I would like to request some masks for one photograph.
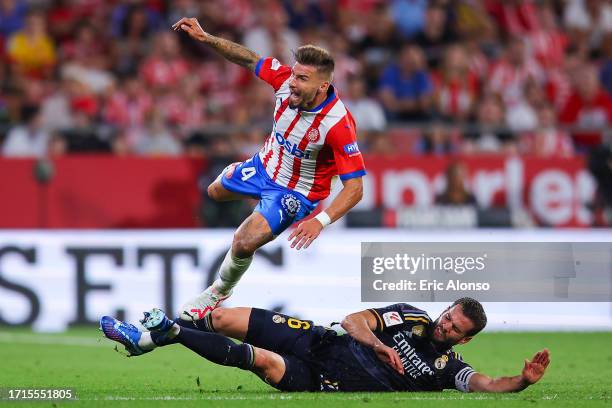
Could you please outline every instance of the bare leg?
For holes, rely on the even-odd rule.
[[[226,189],[222,186],[221,179],[222,175],[212,183],[208,186],[207,192],[209,197],[214,200],[219,202],[237,200],[239,199],[252,198],[247,196],[232,192]]]
[[[235,308],[218,308],[213,311],[211,315],[212,319],[212,325],[215,331],[225,336],[237,339],[243,341],[247,334],[251,312],[251,308],[245,307],[239,307]]]
[[[246,258],[252,256],[256,250],[274,239],[274,236],[267,220],[259,212],[253,212],[238,228],[235,233],[232,244],[232,255],[239,258]]]
[[[253,255],[258,248],[275,239],[267,220],[259,212],[254,212],[240,225],[234,235],[231,248],[224,260],[219,271],[219,278],[213,283],[212,288],[217,295],[224,296],[230,294],[232,289],[238,282],[250,265]]]
[[[281,380],[285,374],[286,368],[284,359],[278,354],[271,351],[256,347],[254,347],[255,353],[255,362],[251,371],[258,375],[263,380],[267,383],[273,385],[277,385]]]

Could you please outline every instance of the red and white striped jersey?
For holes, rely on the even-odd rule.
[[[339,98],[334,88],[330,86],[327,99],[313,110],[293,109],[289,108],[289,87],[291,68],[283,65],[278,60],[271,58],[262,58],[256,66],[255,74],[274,88],[276,97],[273,130],[259,153],[261,161],[271,179],[279,185],[301,193],[313,202],[326,198],[330,193],[332,178],[338,174],[342,181],[365,175],[365,165],[356,140],[355,122],[350,113]]]

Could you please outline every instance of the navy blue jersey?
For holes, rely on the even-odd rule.
[[[455,389],[465,392],[469,391],[468,383],[471,377],[475,372],[468,364],[463,361],[460,355],[451,349],[440,351],[435,348],[430,339],[434,324],[426,312],[407,304],[395,304],[384,308],[368,309],[376,317],[377,326],[374,332],[378,339],[386,345],[395,349],[399,355],[405,371],[404,375],[399,374],[387,364],[381,361],[372,349],[353,340],[349,344],[350,349],[366,371],[391,390],[400,391],[439,391],[445,389]]]

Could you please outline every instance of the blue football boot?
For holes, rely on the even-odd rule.
[[[143,333],[138,328],[131,324],[121,321],[109,316],[103,316],[100,320],[100,328],[106,337],[123,345],[128,353],[128,357],[141,355],[153,350],[145,350],[140,347],[138,343]]]

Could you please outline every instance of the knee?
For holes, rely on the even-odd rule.
[[[215,308],[211,313],[211,315],[212,325],[215,331],[215,332],[222,333],[224,330],[226,326],[226,316],[225,309],[221,308]]]
[[[256,373],[268,383],[274,386],[278,385],[284,376],[285,370],[285,364],[282,358],[278,355],[274,355],[270,352],[259,349],[255,350],[255,359],[253,369]]]
[[[208,197],[218,202],[221,198],[220,190],[219,190],[217,181],[215,181],[208,186],[207,191]]]
[[[253,255],[258,248],[257,244],[254,239],[250,239],[242,234],[237,232],[234,236],[232,244],[232,252],[235,257],[242,258],[247,258]]]

